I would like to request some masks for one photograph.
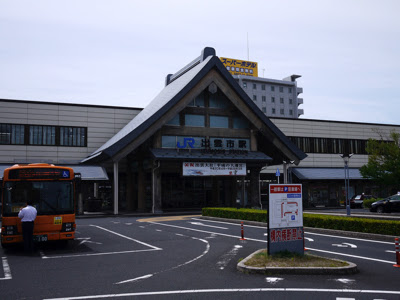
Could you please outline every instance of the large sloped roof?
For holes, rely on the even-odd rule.
[[[182,99],[197,83],[213,69],[216,69],[223,78],[228,82],[231,87],[262,121],[269,129],[289,150],[296,157],[298,161],[305,158],[306,154],[296,147],[261,111],[253,102],[233,78],[231,74],[227,71],[217,56],[209,56],[178,77],[175,77],[156,97],[151,103],[142,110],[139,114],[114,136],[98,149],[81,162],[96,161],[101,161],[111,159],[141,135],[148,128],[152,125]]]

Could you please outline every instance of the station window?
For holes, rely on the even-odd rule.
[[[249,124],[247,120],[245,118],[241,117],[233,117],[233,128],[236,129],[245,129],[249,128]]]
[[[253,101],[257,101],[257,95],[253,95]]]
[[[73,146],[82,147],[86,146],[86,128],[72,127],[60,127],[60,145],[63,146]]]
[[[203,115],[185,114],[185,126],[200,127],[205,127],[205,116]]]
[[[210,116],[210,127],[213,128],[228,128],[229,126],[229,118],[226,116]]]
[[[283,92],[284,90],[284,88],[283,87],[279,87],[280,92]]]
[[[14,124],[0,124],[0,144],[16,145],[20,145],[24,144],[24,139],[25,127],[24,125]]]
[[[56,145],[55,141],[56,137],[56,128],[57,127],[53,126],[52,126],[30,125],[29,130],[29,144],[32,145]]]

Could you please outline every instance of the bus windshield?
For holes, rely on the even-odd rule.
[[[21,207],[25,206],[28,199],[33,199],[33,206],[37,209],[38,215],[48,215],[70,213],[74,213],[73,188],[73,183],[70,181],[9,181],[4,184],[3,216],[17,216]]]

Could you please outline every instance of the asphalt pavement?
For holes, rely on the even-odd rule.
[[[350,261],[357,264],[360,273],[346,276],[328,275],[294,275],[274,276],[240,273],[236,268],[238,262],[257,250],[267,247],[266,227],[244,224],[244,240],[240,240],[241,234],[240,224],[202,219],[193,216],[157,217],[118,216],[113,218],[81,218],[77,220],[76,240],[67,246],[57,243],[42,244],[34,257],[24,255],[22,247],[0,250],[3,266],[0,270],[0,299],[208,299],[264,299],[269,297],[280,299],[400,299],[400,268],[395,267],[394,243],[382,241],[331,234],[306,232],[306,247],[309,253]]]

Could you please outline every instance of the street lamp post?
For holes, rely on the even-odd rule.
[[[340,158],[341,156],[344,162],[345,180],[345,194],[346,206],[346,210],[347,216],[350,216],[351,214],[350,206],[349,191],[349,167],[348,169],[349,159],[354,155],[352,154],[342,154],[341,153]]]

